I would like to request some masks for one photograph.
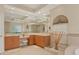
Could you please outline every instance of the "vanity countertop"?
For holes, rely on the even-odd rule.
[[[47,33],[29,33],[24,35],[36,35],[45,36],[49,36],[51,34]]]
[[[49,36],[51,34],[47,33],[25,33],[24,36],[26,37],[32,35],[36,35],[45,36]],[[5,34],[5,36],[18,36],[22,37],[22,34]]]

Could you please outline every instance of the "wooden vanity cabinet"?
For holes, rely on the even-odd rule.
[[[7,50],[17,48],[20,46],[20,41],[19,36],[6,36],[5,39],[5,50]]]
[[[35,39],[35,44],[41,47],[44,47],[44,42],[43,44],[44,41],[42,37],[40,36],[36,36]]]
[[[35,36],[35,44],[41,47],[46,47],[50,45],[50,36],[42,36],[39,35]]]
[[[36,35],[30,35],[28,42],[29,42],[29,45],[37,45],[41,47],[46,47],[50,45],[50,36],[46,36]]]

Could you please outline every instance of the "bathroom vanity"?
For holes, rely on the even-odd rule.
[[[48,47],[50,44],[50,35],[47,35],[43,33],[39,34],[41,33],[36,34],[38,33],[31,33],[27,35],[25,35],[24,39],[25,37],[27,42],[26,43],[27,45],[25,46],[30,45],[36,45],[42,47]],[[4,41],[5,39],[5,50],[8,50],[17,48],[21,47],[21,44],[22,46],[25,42],[25,39],[22,40],[21,38],[23,38],[22,35],[18,35],[14,34],[16,35],[9,34],[11,35],[6,35]],[[24,43],[23,44],[23,42],[24,42]]]
[[[29,45],[37,45],[41,47],[48,47],[50,44],[50,36],[49,35],[45,35],[41,34],[42,35],[30,35],[29,39],[28,43],[29,41]]]

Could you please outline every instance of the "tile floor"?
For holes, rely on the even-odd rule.
[[[52,52],[50,52],[46,50],[43,48],[33,45],[31,46],[24,47],[22,48],[23,47],[20,48],[9,50],[4,53],[4,55],[54,55],[54,53]]]

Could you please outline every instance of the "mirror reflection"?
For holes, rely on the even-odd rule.
[[[21,32],[30,33],[41,33],[45,32],[45,24],[35,24],[27,25],[27,24],[23,26],[23,24],[21,23],[8,22],[5,22],[5,26],[4,24],[5,28],[5,33],[23,33]]]

